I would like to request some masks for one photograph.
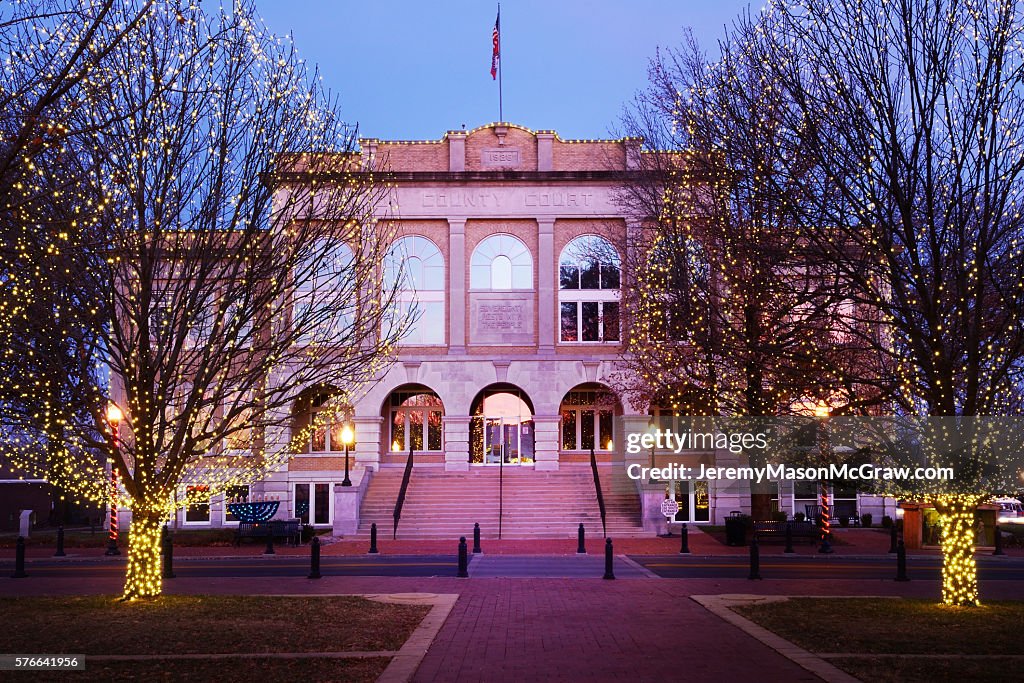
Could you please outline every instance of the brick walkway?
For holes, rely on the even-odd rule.
[[[329,577],[319,580],[268,578],[180,578],[167,583],[167,592],[189,594],[257,594],[392,593],[411,592],[456,593],[461,596],[417,672],[416,681],[557,681],[600,680],[660,681],[817,680],[806,671],[690,600],[688,596],[733,593],[804,595],[895,595],[936,599],[940,588],[937,581],[829,580],[643,579],[604,581],[597,579],[490,579],[351,577]],[[116,576],[84,580],[56,578],[0,579],[0,595],[119,593],[122,577]],[[986,581],[982,587],[982,599],[1024,599],[1024,587],[1013,581]]]

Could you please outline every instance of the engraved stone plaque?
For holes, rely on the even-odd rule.
[[[519,166],[521,159],[520,150],[516,148],[491,148],[482,150],[481,155],[481,165],[486,168],[510,168]]]
[[[481,345],[532,345],[534,341],[534,292],[519,292],[470,292],[470,343]]]

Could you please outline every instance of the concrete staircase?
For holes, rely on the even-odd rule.
[[[464,534],[471,543],[474,522],[480,522],[482,538],[493,539],[498,537],[499,495],[499,468],[489,467],[471,467],[470,472],[446,472],[441,468],[422,467],[413,469],[398,531],[398,539],[456,539]],[[503,491],[502,538],[574,538],[582,521],[590,538],[599,537],[602,531],[591,468],[567,466],[556,472],[537,472],[530,468],[512,466],[503,469]],[[369,537],[371,523],[376,522],[380,538],[390,538],[393,524],[393,512],[403,476],[403,468],[382,468],[373,477],[362,503],[357,537]],[[640,522],[640,503],[634,488],[611,482],[613,467],[600,467],[606,505],[608,535],[614,537],[644,535]]]

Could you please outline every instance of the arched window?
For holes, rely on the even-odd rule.
[[[343,243],[330,246],[321,241],[312,248],[309,255],[296,269],[294,275],[295,287],[292,320],[298,330],[300,343],[327,343],[343,337],[353,324],[355,312],[354,305],[342,307],[339,299],[352,285],[351,281],[354,258],[351,248]]]
[[[343,437],[345,425],[353,432],[353,437],[348,445],[351,451],[355,448],[354,434],[354,426],[352,422],[353,410],[351,406],[333,397],[328,393],[318,393],[312,397],[308,420],[310,436],[309,441],[309,452],[316,453],[344,452],[345,448]]]
[[[514,236],[506,234],[495,234],[484,239],[478,244],[471,257],[470,284],[472,290],[533,290],[533,260],[530,252],[524,243]]]
[[[561,342],[618,342],[620,338],[620,260],[617,251],[609,241],[599,236],[586,235],[575,238],[563,249],[559,263],[560,338]]]
[[[560,407],[561,427],[561,450],[584,450],[610,448],[613,443],[613,418],[617,408],[617,401],[614,394],[596,385],[592,386],[581,385],[565,395]]]
[[[410,450],[441,451],[443,447],[443,423],[444,407],[438,395],[425,387],[409,387],[393,392],[390,396],[388,409],[390,430],[390,449],[395,452],[404,452]]]
[[[390,292],[396,285],[397,320],[406,321],[408,326],[402,338],[402,343],[410,345],[440,345],[445,343],[445,270],[444,257],[434,243],[422,236],[407,236],[396,241],[387,254],[384,265],[384,278],[386,291]]]

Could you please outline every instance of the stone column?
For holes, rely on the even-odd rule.
[[[553,240],[554,218],[538,218],[538,352],[542,354],[554,354],[555,334],[555,308],[558,292],[554,279],[555,260]]]
[[[559,467],[559,436],[560,416],[534,416],[535,434],[535,470],[540,471],[557,471]]]
[[[466,354],[466,332],[465,328],[466,290],[465,218],[448,218],[450,228],[448,261],[449,281],[449,354]]]
[[[443,420],[444,429],[445,471],[468,471],[469,463],[470,416],[452,416],[444,415]]]
[[[350,462],[375,471],[379,468],[382,449],[382,441],[386,441],[386,435],[384,431],[384,418],[377,416],[355,416],[353,420],[355,435],[355,450],[350,452],[350,459],[354,455],[354,460]]]
[[[355,486],[349,487],[343,487],[338,482],[334,486],[334,514],[332,534],[336,536],[345,536],[355,534],[358,529],[359,519],[360,487]]]

